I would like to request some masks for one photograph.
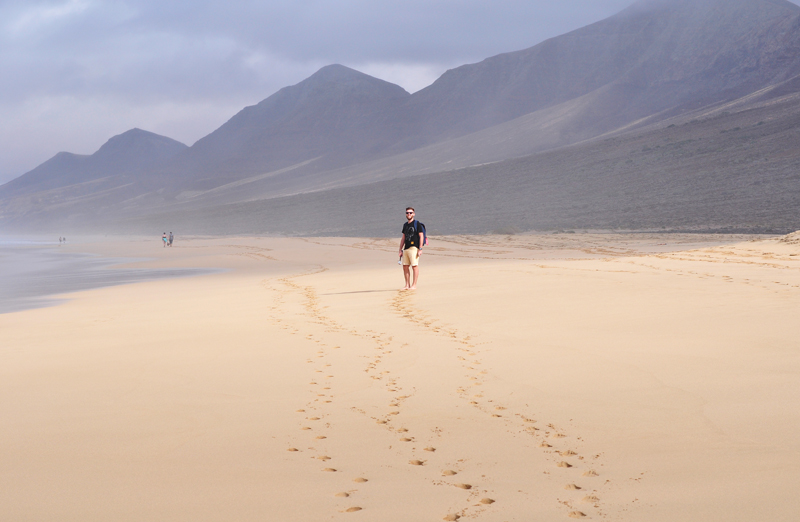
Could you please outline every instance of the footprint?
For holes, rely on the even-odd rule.
[[[583,473],[584,478],[585,477],[597,477],[600,475],[594,470],[589,470]]]
[[[436,448],[431,447],[427,447],[423,450],[430,452],[435,452],[436,450]]]
[[[583,489],[575,484],[569,484],[565,486],[565,489],[570,490],[578,490]]]
[[[328,472],[337,472],[337,469],[333,468],[325,468],[321,471]]]
[[[453,470],[444,470],[442,473],[443,476],[452,476],[457,475],[457,472]]]
[[[585,514],[579,511],[571,511],[568,516],[571,518],[585,518],[586,516]]]
[[[565,451],[561,451],[558,453],[562,456],[573,456],[577,455],[577,453],[571,450],[567,450]]]
[[[335,493],[335,497],[346,498],[350,496],[350,494],[346,492],[341,492],[336,494]]]
[[[472,485],[468,484],[464,484],[462,483],[460,484],[456,484],[455,486],[461,489],[469,490],[472,489]]]
[[[325,436],[319,435],[321,436],[317,436],[316,439],[320,440],[328,438]]]
[[[319,460],[326,461],[331,460],[331,457],[327,456],[318,456],[317,459]]]
[[[545,448],[553,447],[551,445],[546,442],[542,442],[540,445],[540,447]]]
[[[460,516],[461,515],[455,514],[449,514],[443,518],[443,520],[453,522],[451,521],[455,521],[459,520]]]
[[[414,440],[410,438],[401,438],[400,441],[405,442],[411,442]]]
[[[296,412],[304,412],[307,410],[303,409],[300,409],[296,410]]]
[[[596,496],[592,495],[587,495],[589,496],[585,496],[582,500],[582,502],[587,503],[595,504],[595,503],[599,502],[600,499]]]
[[[315,421],[317,421],[321,419],[318,417],[312,417],[308,420]]]
[[[419,466],[423,466],[425,462],[426,461],[416,460],[411,460],[408,462],[412,465]]]
[[[292,452],[299,452],[300,450],[296,448],[292,447],[293,448],[288,448],[287,451]]]
[[[495,500],[494,500],[490,498],[484,498],[480,500],[480,502],[481,504],[488,505],[495,503]]]
[[[360,483],[364,483],[368,482],[368,479],[362,477],[359,477],[354,479],[353,478],[353,482]]]
[[[305,430],[310,430],[313,428],[307,427],[303,427],[300,429]]]
[[[363,510],[362,509],[361,507],[356,506],[352,507],[351,507],[344,511],[349,513],[351,512],[355,512]]]
[[[558,464],[558,467],[563,468],[571,468],[572,466],[572,465],[564,461],[563,461]]]

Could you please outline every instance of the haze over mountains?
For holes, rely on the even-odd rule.
[[[190,147],[137,129],[113,138],[91,157],[61,153],[24,175],[0,187],[0,227],[5,230],[62,229],[145,232],[167,227],[193,233],[394,234],[399,208],[411,203],[434,220],[436,233],[544,230],[556,228],[655,228],[783,231],[800,227],[800,98],[800,8],[783,0],[651,0],[639,2],[615,16],[532,47],[450,70],[417,94],[340,65],[326,66],[309,78],[239,112],[224,125]]]

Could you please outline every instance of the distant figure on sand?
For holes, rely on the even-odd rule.
[[[166,232],[162,234],[162,238],[163,246],[166,247],[168,242],[168,238],[167,237]]]
[[[425,226],[415,219],[415,209],[409,206],[406,210],[406,216],[407,222],[403,224],[399,253],[402,262],[405,281],[405,286],[402,290],[416,289],[419,275],[419,259],[422,247],[425,243]]]
[[[168,243],[170,247],[172,246],[174,237],[172,232],[170,232],[169,235]]]

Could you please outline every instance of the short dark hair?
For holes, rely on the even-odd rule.
[[[410,210],[415,212],[415,209],[412,207],[408,207],[405,209],[406,211]]]

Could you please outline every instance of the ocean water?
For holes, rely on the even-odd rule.
[[[53,242],[4,238],[0,237],[0,313],[7,313],[21,310],[55,305],[64,300],[52,296],[58,294],[152,280],[200,275],[217,272],[219,270],[188,268],[152,269],[110,268],[114,265],[136,261],[132,259],[105,258],[92,255],[69,252],[59,246],[58,241]]]

